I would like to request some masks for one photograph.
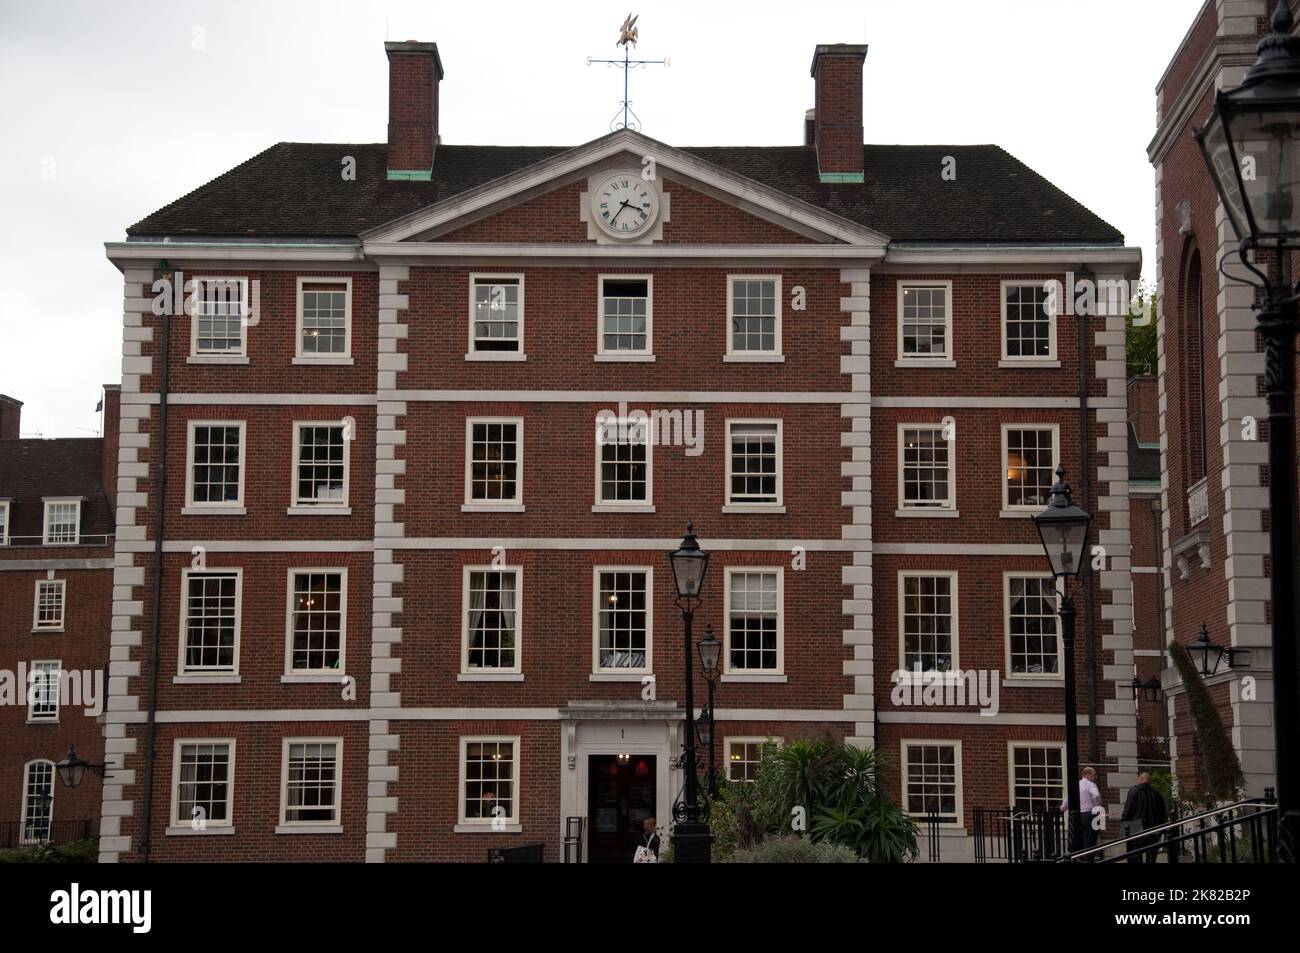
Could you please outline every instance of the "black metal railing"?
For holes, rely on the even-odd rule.
[[[35,548],[42,547],[51,549],[87,547],[99,547],[111,545],[116,535],[111,534],[80,534],[76,543],[66,542],[47,542],[43,536],[37,535],[9,535],[0,540],[0,545],[16,548]]]
[[[935,812],[931,812],[925,816],[927,848],[927,861],[933,863],[941,862],[940,831],[940,815]]]
[[[40,844],[60,845],[93,836],[92,820],[78,820],[57,821],[47,824],[33,824],[15,821],[7,822],[0,822],[0,849],[9,849]]]
[[[582,863],[582,846],[585,817],[579,816],[566,816],[565,821],[565,834],[562,845],[562,855],[563,863]]]
[[[1064,815],[1058,811],[1029,811],[1010,807],[1003,809],[973,809],[973,830],[976,863],[1000,862],[1019,863],[1051,861],[1061,855],[1065,847],[1065,832]]]
[[[514,847],[489,849],[487,859],[488,863],[542,863],[544,854],[544,844],[538,843]]]
[[[1073,852],[1059,858],[1063,862],[1113,862],[1224,863],[1271,863],[1276,861],[1278,807],[1272,798],[1251,798],[1174,820],[1162,825],[1105,843],[1091,849]]]

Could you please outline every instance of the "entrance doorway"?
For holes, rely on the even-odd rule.
[[[644,843],[644,820],[649,817],[656,817],[656,790],[657,782],[656,757],[652,755],[591,755],[589,759],[588,812],[589,847],[587,859],[591,862],[631,862],[637,847]]]

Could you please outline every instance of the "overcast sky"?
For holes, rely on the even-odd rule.
[[[387,135],[387,70],[384,39],[437,41],[445,69],[440,126],[449,143],[575,145],[606,133],[621,96],[621,72],[585,63],[588,56],[613,57],[620,23],[630,7],[640,14],[640,57],[671,57],[671,68],[650,67],[633,72],[631,97],[646,134],[672,145],[775,145],[801,142],[803,112],[812,105],[811,54],[817,42],[865,42],[865,139],[873,143],[998,143],[1120,229],[1128,244],[1142,246],[1146,278],[1153,276],[1153,175],[1144,151],[1154,131],[1154,85],[1201,5],[1201,0],[791,0],[595,2],[272,2],[85,2],[0,0],[0,391],[24,401],[23,436],[84,436],[97,434],[99,385],[120,380],[121,276],[104,257],[103,242],[122,240],[126,226],[278,141],[379,142]]]

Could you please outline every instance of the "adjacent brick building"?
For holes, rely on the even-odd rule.
[[[1206,680],[1241,761],[1248,795],[1260,796],[1275,783],[1268,524],[1266,401],[1263,396],[1264,356],[1255,331],[1254,290],[1242,281],[1224,281],[1218,263],[1234,274],[1244,274],[1235,258],[1238,239],[1223,211],[1191,131],[1209,118],[1215,91],[1237,86],[1256,57],[1256,41],[1267,32],[1275,4],[1264,0],[1207,0],[1171,61],[1157,88],[1158,130],[1147,151],[1156,171],[1157,253],[1161,308],[1159,323],[1159,403],[1165,592],[1166,640],[1195,641],[1204,625],[1213,643],[1234,649],[1232,668],[1222,666]],[[1165,669],[1171,754],[1176,772],[1186,789],[1200,790],[1197,744],[1186,696],[1175,669]]]
[[[102,791],[91,782],[72,790],[55,781],[54,765],[74,745],[79,756],[94,764],[104,763],[101,716],[105,700],[109,645],[114,533],[113,492],[116,482],[118,386],[104,386],[104,430],[112,438],[20,439],[21,402],[0,394],[0,805],[0,849],[49,840],[60,842],[97,834]]]
[[[1123,315],[1045,311],[1049,283],[1076,273],[1107,281],[1135,279],[1141,258],[1115,230],[998,147],[862,145],[862,45],[818,46],[812,62],[816,106],[802,146],[676,148],[626,129],[575,147],[452,146],[438,131],[443,64],[433,43],[386,43],[391,74],[388,144],[279,144],[134,225],[107,253],[124,275],[124,348],[109,707],[102,860],[481,860],[489,848],[540,842],[555,861],[571,818],[582,819],[586,856],[626,860],[647,813],[666,824],[682,786],[682,630],[667,559],[691,521],[712,558],[696,623],[724,640],[715,753],[732,777],[743,779],[762,739],[828,736],[884,750],[892,793],[913,812],[939,814],[959,857],[976,807],[1054,807],[1063,790],[1062,666],[1045,560],[1028,516],[1044,507],[1054,464],[1063,461],[1105,547],[1081,607],[1078,647],[1083,758],[1098,762],[1110,803],[1131,780],[1137,755]],[[998,672],[998,706],[895,704],[897,670]],[[157,295],[183,271],[197,306],[163,308]]]

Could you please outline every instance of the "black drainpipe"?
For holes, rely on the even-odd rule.
[[[1092,596],[1091,554],[1084,554],[1090,566],[1081,576],[1084,611],[1084,651],[1087,662],[1085,666],[1089,721],[1089,760],[1096,765],[1100,760],[1100,753],[1095,662],[1095,609]],[[1078,385],[1080,443],[1080,497],[1086,501],[1085,506],[1098,516],[1096,505],[1091,492],[1091,456],[1089,450],[1089,424],[1087,340],[1087,315],[1076,308],[1079,368]],[[1077,277],[1086,282],[1092,282],[1093,276],[1087,265],[1080,265]]]
[[[154,542],[151,591],[152,611],[150,624],[149,679],[145,747],[145,771],[142,812],[142,827],[139,853],[142,863],[149,863],[152,819],[152,804],[156,758],[156,716],[159,664],[161,579],[162,575],[166,481],[166,470],[171,314],[164,314],[156,326],[160,327],[160,342],[157,352],[161,365],[159,383],[159,410],[156,452],[154,458],[155,469],[154,504]],[[184,297],[184,288],[173,290],[171,304]],[[163,261],[160,266],[165,275],[170,265]]]

